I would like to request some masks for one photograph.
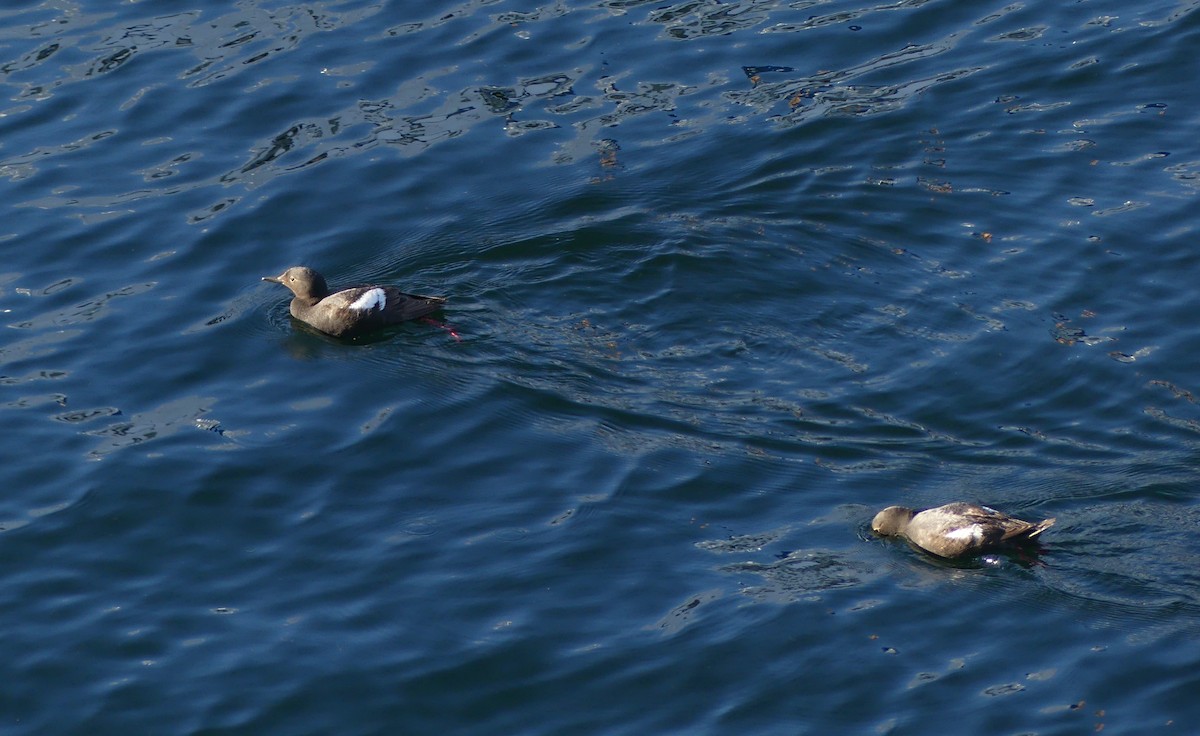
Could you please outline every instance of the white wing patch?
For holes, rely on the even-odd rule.
[[[359,298],[349,305],[349,308],[354,310],[367,311],[374,309],[383,309],[386,303],[386,295],[383,289],[379,288],[373,288],[362,294]]]
[[[946,537],[952,539],[960,539],[978,541],[982,540],[983,532],[981,525],[977,524],[973,524],[952,531],[947,533]]]

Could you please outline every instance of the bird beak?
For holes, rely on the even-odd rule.
[[[282,283],[282,277],[274,277],[268,276],[266,277],[262,277],[261,280],[267,282]]]

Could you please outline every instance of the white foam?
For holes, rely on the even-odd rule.
[[[349,308],[354,310],[367,311],[377,308],[382,310],[386,303],[386,294],[382,288],[373,288],[362,294],[359,298],[349,305]]]

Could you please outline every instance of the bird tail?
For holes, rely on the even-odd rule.
[[[1026,536],[1031,539],[1039,535],[1055,523],[1056,519],[1052,517],[1036,523]]]

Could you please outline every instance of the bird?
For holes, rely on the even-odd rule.
[[[883,536],[903,536],[917,547],[940,557],[952,558],[981,553],[1028,542],[1036,538],[1055,523],[1054,517],[1035,523],[1015,518],[989,507],[963,502],[956,502],[918,512],[904,506],[890,506],[877,513],[871,523],[872,531]]]
[[[355,286],[331,292],[324,277],[314,269],[303,266],[295,266],[287,269],[278,276],[261,277],[263,281],[282,284],[295,295],[290,304],[290,315],[324,333],[337,337],[353,337],[386,326],[422,317],[439,309],[447,300],[443,297],[414,295],[402,292],[397,287],[373,285]]]

